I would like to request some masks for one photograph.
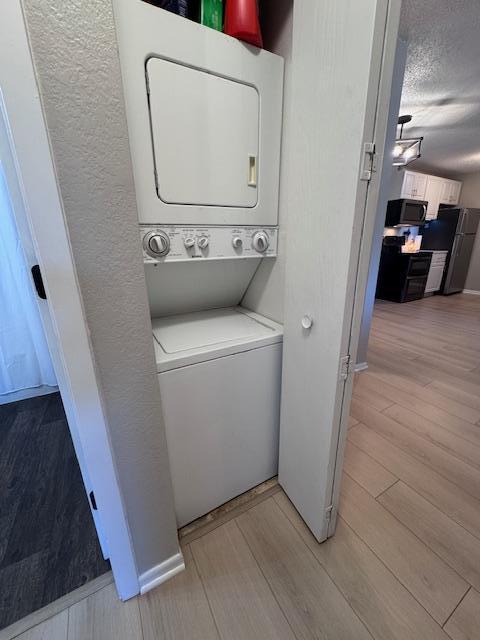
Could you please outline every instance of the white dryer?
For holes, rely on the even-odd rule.
[[[278,468],[278,433],[280,402],[282,342],[283,334],[281,325],[241,307],[234,307],[178,315],[152,320],[155,350],[162,399],[178,527],[186,524],[275,475]]]
[[[139,0],[114,0],[114,6],[139,217],[140,224],[274,226],[278,225],[279,176],[282,118],[284,60],[278,56]]]

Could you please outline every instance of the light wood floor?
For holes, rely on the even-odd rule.
[[[203,530],[196,530],[183,540],[187,570],[146,596],[120,604],[111,583],[22,635],[20,640],[155,640],[269,640],[320,639],[339,640],[479,640],[480,631],[480,297],[460,295],[449,297],[436,297],[402,305],[379,303],[373,325],[368,371],[357,375],[336,537],[321,545],[317,544],[281,490],[274,487],[247,506]]]

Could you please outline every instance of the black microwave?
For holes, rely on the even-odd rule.
[[[391,227],[399,225],[412,226],[417,226],[425,224],[428,202],[410,199],[397,199],[388,201],[385,223],[385,227]]]

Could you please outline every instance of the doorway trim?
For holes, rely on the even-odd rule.
[[[54,360],[55,371],[67,416],[73,418],[80,447],[94,491],[102,531],[119,595],[124,600],[139,593],[139,581],[130,532],[118,481],[89,334],[74,264],[55,170],[41,104],[20,0],[10,0],[3,9],[0,27],[0,88],[8,119],[7,125],[13,146],[14,158],[34,247],[43,278],[53,330],[53,350],[59,355]]]
[[[387,9],[382,30],[384,34],[381,59],[375,61],[378,66],[376,70],[372,64],[371,85],[377,87],[376,91],[369,91],[370,95],[376,95],[376,101],[371,103],[368,110],[369,116],[365,124],[365,141],[374,140],[374,154],[371,166],[371,176],[367,183],[367,190],[358,194],[363,212],[359,233],[353,236],[349,272],[349,291],[344,318],[344,351],[349,357],[343,390],[339,399],[339,429],[333,478],[331,503],[335,507],[339,504],[345,448],[349,424],[350,407],[353,390],[354,374],[367,368],[367,364],[363,362],[356,364],[361,330],[361,325],[367,287],[371,257],[376,237],[376,223],[379,210],[385,209],[388,196],[385,186],[385,180],[390,180],[391,157],[389,149],[393,148],[400,98],[395,90],[398,41],[401,11],[401,0],[387,0]],[[338,513],[334,507],[328,523],[327,538],[334,535]]]

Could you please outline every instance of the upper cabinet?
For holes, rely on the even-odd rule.
[[[431,220],[437,217],[439,207],[444,189],[444,180],[445,179],[433,176],[427,176],[427,183],[424,200],[428,201],[426,219]]]
[[[425,199],[425,195],[427,183],[427,176],[428,175],[409,171],[405,171],[400,197],[403,198],[423,200]]]
[[[445,204],[456,205],[459,203],[460,191],[461,191],[462,183],[454,180],[443,179],[443,186],[440,203]]]
[[[407,170],[403,170],[394,176],[391,199],[401,198],[428,201],[427,216],[428,221],[437,217],[440,204],[453,205],[457,205],[459,202],[462,183],[458,181],[425,174]]]

